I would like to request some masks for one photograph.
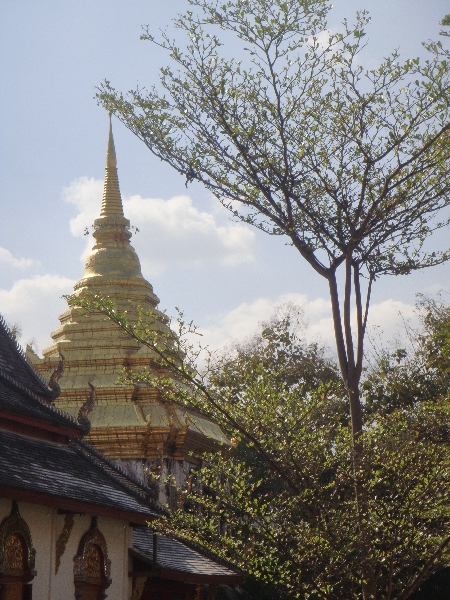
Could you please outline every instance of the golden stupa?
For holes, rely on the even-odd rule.
[[[53,343],[43,351],[43,358],[38,357],[28,346],[28,355],[35,366],[44,376],[52,373],[60,359],[60,353],[64,356],[64,374],[60,381],[61,393],[55,401],[58,407],[76,416],[90,392],[90,383],[95,389],[95,402],[89,417],[91,428],[87,440],[111,458],[117,460],[128,470],[145,480],[145,472],[157,469],[164,474],[172,473],[180,484],[184,474],[203,452],[216,450],[228,442],[218,426],[204,417],[179,405],[163,401],[156,390],[145,387],[130,388],[117,383],[122,368],[133,369],[152,366],[152,351],[138,344],[101,314],[84,316],[74,307],[59,315],[60,325],[51,335]],[[130,243],[130,222],[124,215],[118,177],[114,142],[110,123],[102,206],[100,216],[94,223],[95,244],[86,260],[84,275],[74,286],[74,294],[98,293],[113,300],[121,310],[127,310],[131,321],[137,313],[137,307],[152,308],[156,317],[154,328],[168,331],[168,318],[156,308],[159,302],[150,283],[142,276],[139,258]]]

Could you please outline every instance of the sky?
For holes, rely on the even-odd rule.
[[[58,315],[66,309],[62,297],[83,274],[83,260],[94,239],[82,235],[99,213],[109,119],[94,99],[96,88],[105,78],[123,92],[140,85],[157,84],[159,68],[168,62],[162,49],[139,39],[143,23],[156,33],[189,7],[186,0],[1,0],[0,5],[0,251],[0,312],[10,324],[21,323],[23,344],[32,340],[40,351],[50,343],[50,334],[58,325]],[[281,237],[272,237],[233,220],[211,195],[196,183],[186,188],[184,179],[159,160],[117,120],[113,124],[125,214],[140,231],[131,240],[141,259],[144,276],[151,282],[163,308],[173,315],[176,306],[198,325],[206,343],[215,348],[250,335],[261,321],[268,319],[276,306],[289,302],[303,306],[308,323],[308,335],[332,344],[332,329],[326,283],[305,264],[297,252]],[[344,16],[351,20],[357,10],[368,9],[372,18],[363,59],[366,66],[374,66],[396,47],[404,58],[423,54],[421,41],[438,37],[440,19],[450,10],[444,0],[376,0],[342,0],[336,2],[329,18],[329,29],[336,30]],[[403,277],[386,278],[375,285],[370,318],[371,330],[389,336],[400,330],[403,318],[414,320],[415,295],[449,289],[450,264]],[[448,243],[448,232],[443,232],[435,242],[441,249]]]

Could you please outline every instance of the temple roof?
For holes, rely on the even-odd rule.
[[[131,514],[142,523],[162,513],[155,508],[151,509],[144,492],[138,485],[127,478],[87,445],[75,440],[71,441],[67,446],[29,437],[0,429],[0,487],[4,496],[6,487],[16,492],[15,498],[19,499],[18,491],[22,490],[25,494],[21,499],[48,504],[49,499],[54,498],[60,508],[72,508],[76,504],[80,511],[85,507],[84,512],[100,515],[106,513],[121,519],[121,513],[127,513],[127,518],[131,519]],[[113,512],[103,510],[108,509]]]
[[[4,378],[0,375],[0,412],[3,416],[6,413],[17,418],[26,418],[31,419],[36,426],[43,426],[47,424],[57,427],[72,430],[73,437],[79,437],[85,433],[85,429],[76,421],[74,417],[51,405],[42,401],[37,394],[28,393]]]
[[[0,487],[3,497],[9,491],[15,498],[48,504],[53,499],[59,508],[78,507],[91,514],[107,514],[128,519],[132,517],[143,523],[163,512],[150,502],[151,491],[127,475],[124,470],[115,465],[96,450],[81,440],[84,430],[72,417],[43,400],[41,396],[50,391],[28,363],[19,347],[13,339],[4,322],[0,321]],[[51,432],[62,433],[53,438]]]
[[[0,314],[0,375],[4,380],[8,380],[11,384],[18,388],[30,391],[51,401],[53,398],[53,394],[42,377],[38,373],[30,363],[23,351],[12,335],[2,316]]]
[[[86,430],[76,421],[74,417],[60,410],[53,405],[54,393],[47,386],[45,382],[34,369],[13,337],[1,315],[0,318],[0,416],[4,419],[6,415],[12,416],[33,425],[38,428],[44,429],[50,425],[54,430],[58,428],[75,437],[81,437]]]
[[[157,534],[157,550],[156,565],[160,570],[162,578],[178,579],[187,582],[219,584],[224,583],[231,585],[241,583],[245,578],[242,572],[236,567],[225,562],[216,557],[208,556],[207,552],[199,547],[190,547],[190,544],[167,536]],[[148,527],[134,527],[133,532],[133,548],[139,552],[139,558],[153,562],[153,530]]]

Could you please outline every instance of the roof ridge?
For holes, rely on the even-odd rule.
[[[11,385],[16,388],[27,393],[31,397],[39,403],[42,408],[52,414],[55,414],[63,418],[68,421],[67,425],[75,426],[85,433],[85,428],[76,421],[75,417],[57,407],[52,403],[48,403],[42,400],[42,398],[35,392],[16,380],[9,374],[0,367],[0,376]]]
[[[150,505],[151,508],[161,514],[167,516],[167,511],[156,503],[151,497],[154,491],[144,485],[136,478],[131,475],[122,467],[104,455],[104,454],[84,440],[72,440],[72,444],[77,451],[90,458],[98,459],[95,462],[109,477],[119,483],[122,487]]]
[[[47,383],[43,377],[35,369],[31,361],[27,356],[21,345],[19,344],[17,340],[13,335],[11,330],[7,324],[5,319],[1,313],[0,315],[0,325],[4,330],[17,353],[26,365],[32,375],[45,389],[45,391],[49,393],[49,397],[51,397],[51,391],[48,387]]]

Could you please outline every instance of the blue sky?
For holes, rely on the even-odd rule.
[[[62,0],[3,0],[0,4],[0,113],[1,117],[0,146],[0,310],[10,322],[22,322],[24,342],[34,337],[41,351],[50,341],[49,334],[58,325],[57,316],[65,308],[61,297],[83,273],[82,256],[88,240],[82,234],[84,227],[91,224],[99,207],[107,133],[107,116],[94,100],[95,88],[105,77],[124,92],[139,83],[148,86],[158,81],[158,70],[167,60],[163,52],[148,42],[140,41],[141,24],[148,23],[155,32],[169,24],[172,17],[187,8],[186,0]],[[234,222],[212,197],[196,184],[186,189],[183,178],[154,158],[141,142],[116,121],[114,128],[120,180],[127,215],[140,231],[132,240],[141,258],[144,273],[161,299],[161,306],[171,313],[176,304],[205,331],[205,338],[215,346],[248,333],[281,302],[290,300],[304,305],[312,333],[331,339],[326,285],[281,238],[273,238]],[[382,0],[372,4],[362,0],[337,1],[328,21],[331,29],[336,28],[344,15],[351,19],[357,9],[368,8],[372,17],[364,60],[370,67],[397,46],[405,58],[421,54],[421,41],[438,36],[439,20],[450,10],[444,0]],[[450,266],[444,266],[410,276],[384,279],[375,286],[371,321],[390,332],[398,320],[398,309],[411,316],[415,293],[449,287]],[[436,243],[443,248],[449,237],[446,231]]]

